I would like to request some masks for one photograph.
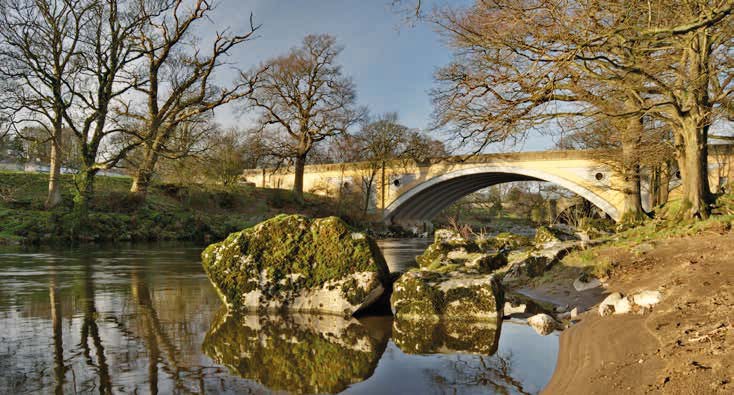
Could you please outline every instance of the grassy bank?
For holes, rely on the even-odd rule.
[[[144,241],[183,240],[203,243],[223,239],[228,234],[280,213],[302,213],[307,215],[322,216],[338,214],[338,205],[323,197],[308,194],[306,205],[295,204],[290,191],[254,188],[250,186],[223,187],[207,185],[184,186],[169,184],[157,184],[152,187],[145,203],[136,202],[128,193],[131,182],[129,178],[99,176],[95,185],[95,195],[87,222],[82,226],[72,210],[72,197],[75,186],[72,175],[64,175],[62,181],[63,203],[52,211],[42,209],[47,192],[47,175],[34,173],[0,172],[0,244],[33,244],[51,242],[86,241],[100,242],[111,241]]]
[[[721,235],[729,233],[734,227],[734,194],[726,194],[718,197],[715,207],[710,217],[702,220],[696,219],[683,219],[681,215],[685,208],[680,200],[672,201],[657,210],[656,218],[649,219],[639,225],[626,229],[621,229],[617,232],[600,239],[600,245],[584,250],[579,250],[571,253],[562,260],[560,265],[554,267],[544,280],[552,279],[554,274],[569,269],[580,269],[594,276],[604,278],[614,275],[624,258],[634,259],[639,258],[653,250],[662,241],[679,238],[710,235]]]

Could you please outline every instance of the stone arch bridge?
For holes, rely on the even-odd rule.
[[[315,165],[306,166],[304,176],[304,191],[336,197],[347,192],[359,191],[370,195],[368,209],[382,218],[386,223],[404,226],[419,226],[429,222],[437,214],[460,198],[478,190],[497,184],[518,181],[544,181],[553,183],[565,188],[586,199],[615,220],[619,220],[625,211],[625,200],[621,188],[621,175],[611,167],[599,161],[599,151],[575,150],[488,154],[430,160],[425,163],[410,161],[394,161],[383,164],[377,164],[364,162]],[[277,169],[258,169],[246,170],[243,175],[244,179],[260,187],[290,189],[293,184],[293,167]]]

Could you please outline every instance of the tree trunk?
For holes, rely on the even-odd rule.
[[[60,133],[54,132],[55,134],[50,141],[52,141],[50,157],[50,166],[47,198],[45,204],[45,208],[48,210],[52,209],[58,205],[61,201],[61,192],[60,188],[61,174],[61,158]]]
[[[88,217],[90,203],[94,195],[94,183],[97,170],[95,169],[86,169],[76,175],[76,184],[77,188],[76,195],[74,198],[74,210],[81,226],[84,225]]]
[[[305,171],[306,153],[296,155],[295,168],[294,180],[293,189],[293,194],[295,199],[297,203],[302,204],[304,203],[303,187],[304,169]]]
[[[668,200],[669,192],[669,186],[671,175],[671,163],[667,160],[662,163],[656,171],[657,175],[655,186],[654,206],[660,206],[666,204]]]
[[[363,179],[364,191],[364,201],[363,212],[366,216],[369,210],[369,206],[376,176],[378,168],[373,165],[370,170],[370,174],[368,178]]]
[[[146,152],[143,161],[136,171],[135,175],[133,177],[133,181],[129,192],[139,198],[141,202],[146,198],[151,181],[153,177],[156,164],[159,157],[153,148],[146,147]]]
[[[707,141],[706,143],[707,127],[697,127],[697,122],[690,120],[681,132],[683,145],[679,150],[678,158],[683,187],[684,201],[684,214],[686,218],[707,218],[709,214],[709,204],[711,200],[711,194],[708,177]]]
[[[57,284],[55,270],[51,277],[49,288],[49,299],[50,303],[54,351],[54,362],[55,394],[63,394],[63,387],[65,380],[66,367],[64,361],[63,338],[63,330],[62,321],[63,317],[62,310],[62,305],[60,300],[59,291]]]
[[[624,205],[624,212],[622,216],[622,222],[637,222],[644,218],[645,214],[642,205],[640,189],[641,182],[640,177],[640,161],[639,152],[643,129],[642,117],[634,117],[628,121],[624,133],[622,140],[622,162]]]

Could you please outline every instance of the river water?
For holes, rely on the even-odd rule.
[[[351,393],[355,394],[510,393],[536,393],[548,382],[554,369],[558,350],[558,334],[542,337],[520,322],[504,321],[500,328],[454,328],[446,333],[435,329],[398,327],[390,317],[374,317],[357,321],[328,316],[301,315],[228,317],[200,265],[198,247],[171,245],[140,246],[131,247],[111,246],[97,247],[24,249],[17,247],[0,248],[0,394],[73,393]],[[407,268],[428,242],[416,239],[380,242],[392,270]],[[469,341],[456,338],[456,333],[469,333]]]

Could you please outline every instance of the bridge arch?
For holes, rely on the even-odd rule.
[[[445,208],[460,198],[483,188],[502,183],[518,181],[544,181],[553,183],[565,188],[585,198],[615,220],[620,220],[621,214],[617,207],[590,189],[575,182],[539,169],[520,167],[486,164],[473,167],[449,172],[429,179],[404,192],[387,206],[384,211],[384,220],[391,224],[412,225],[429,221]]]

